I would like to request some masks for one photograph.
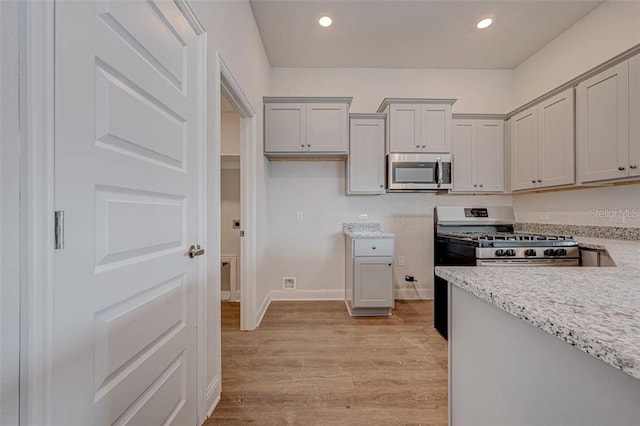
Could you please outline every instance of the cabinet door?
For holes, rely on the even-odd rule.
[[[356,257],[354,260],[354,286],[353,305],[355,308],[378,307],[393,307],[393,257]]]
[[[302,151],[306,146],[305,135],[306,105],[301,103],[274,103],[272,104],[265,104],[265,152],[295,152]]]
[[[537,152],[538,134],[537,108],[533,107],[511,118],[510,144],[511,156],[511,186],[512,190],[518,190],[534,188],[536,183],[538,156]]]
[[[545,101],[538,105],[538,174],[537,179],[541,180],[540,187],[546,187],[555,186],[575,183],[575,174],[574,99],[574,90],[572,88]]]
[[[384,119],[371,119],[362,118],[350,120],[350,145],[348,161],[348,194],[379,194],[385,192],[384,185],[385,166],[384,161],[385,157],[384,153],[385,123]]]
[[[504,120],[478,120],[476,127],[477,134],[473,157],[475,158],[475,176],[474,185],[477,185],[477,190],[484,192],[500,192],[504,191]]]
[[[414,104],[396,104],[390,106],[390,115],[389,119],[390,133],[390,153],[397,153],[421,152],[420,135],[420,105]]]
[[[452,142],[453,164],[453,187],[451,192],[469,192],[477,190],[477,185],[474,181],[474,174],[473,147],[476,135],[476,127],[473,120],[453,120],[453,138]]]
[[[580,182],[589,182],[624,177],[628,176],[629,140],[629,95],[628,72],[629,61],[625,61],[579,84],[577,88],[577,109],[579,160]]]
[[[451,122],[452,118],[451,109],[451,105],[425,104],[420,107],[420,149],[425,152],[448,153],[451,151]]]
[[[629,171],[630,176],[640,176],[640,55],[636,55],[629,60],[629,120],[630,124]]]
[[[306,150],[312,152],[323,152],[348,153],[348,116],[346,104],[335,104],[311,103],[306,105]]]

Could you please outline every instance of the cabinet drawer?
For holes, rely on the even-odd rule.
[[[354,240],[354,256],[393,256],[394,246],[394,242],[393,238],[363,238]]]

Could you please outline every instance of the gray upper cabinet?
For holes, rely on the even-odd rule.
[[[422,152],[445,153],[451,153],[452,109],[455,99],[420,99],[398,98],[385,98],[377,111],[387,114],[387,146],[386,153],[403,153]]]
[[[352,98],[286,98],[264,97],[264,151],[267,158],[288,157],[345,157],[348,153],[348,110]]]
[[[504,192],[504,117],[487,118],[487,116],[472,117],[468,115],[463,118],[454,117],[453,122],[452,151],[454,160],[453,187],[452,192]]]
[[[575,184],[575,176],[574,89],[570,88],[527,109],[513,116],[510,121],[511,179],[511,189],[515,191]]]
[[[581,182],[588,182],[627,177],[630,171],[629,106],[629,61],[625,61],[584,81],[577,86],[577,117],[579,152],[579,174]]]
[[[350,142],[349,155],[347,163],[347,194],[385,194],[385,118],[385,114],[350,114]]]
[[[629,165],[629,176],[640,176],[640,55],[636,55],[629,60],[629,105],[630,127]]]

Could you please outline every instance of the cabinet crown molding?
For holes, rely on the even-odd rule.
[[[451,115],[453,119],[474,119],[497,120],[505,120],[506,116],[505,114],[495,114],[473,113],[455,113]]]
[[[386,114],[384,113],[349,113],[349,118],[352,119],[386,119]]]
[[[263,102],[266,103],[345,103],[349,105],[351,104],[353,97],[263,97]]]
[[[452,105],[458,100],[456,99],[430,98],[385,98],[380,105],[377,110],[378,113],[383,112],[387,105],[392,104],[447,104]]]

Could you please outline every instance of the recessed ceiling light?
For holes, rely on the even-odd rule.
[[[490,18],[485,18],[478,22],[477,27],[479,29],[484,29],[488,27],[492,24],[493,20]]]
[[[328,27],[332,25],[332,18],[328,16],[324,16],[320,18],[318,22],[323,27]]]

